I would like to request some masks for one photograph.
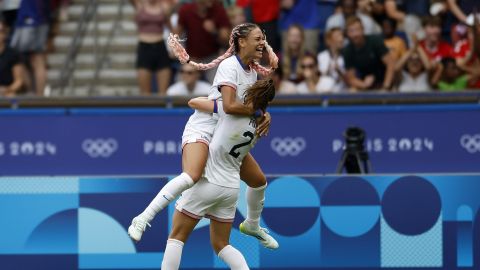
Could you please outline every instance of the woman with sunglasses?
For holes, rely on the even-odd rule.
[[[190,95],[199,96],[205,96],[209,94],[210,90],[210,84],[204,81],[200,80],[200,72],[191,65],[182,65],[179,71],[180,75],[179,77],[179,81],[172,85],[167,89],[167,96],[186,96]]]
[[[297,85],[297,90],[299,94],[307,94],[322,93],[333,92],[338,89],[335,88],[335,80],[331,77],[327,75],[322,75],[318,69],[318,65],[317,58],[313,55],[309,54],[305,54],[300,60],[301,76],[302,74],[303,81]]]
[[[224,111],[228,114],[248,116],[263,116],[263,121],[257,126],[256,131],[259,136],[267,135],[271,119],[269,114],[262,111],[255,111],[252,106],[245,105],[242,101],[248,87],[257,81],[257,72],[264,76],[268,75],[273,71],[257,63],[262,58],[264,49],[268,52],[271,68],[277,67],[278,59],[271,48],[265,40],[265,36],[257,24],[245,23],[237,26],[232,30],[229,42],[230,46],[226,53],[208,64],[197,63],[190,60],[188,55],[180,43],[177,36],[171,35],[169,39],[169,45],[182,64],[189,64],[200,70],[210,69],[219,65],[208,99],[213,100],[221,98]],[[132,224],[128,230],[130,237],[136,241],[140,240],[143,233],[155,215],[186,190],[199,181],[204,171],[209,152],[209,145],[218,120],[218,115],[196,110],[187,123],[182,138],[183,151],[182,156],[182,163],[183,173],[168,182],[144,211],[132,220]],[[279,247],[277,241],[267,233],[265,229],[260,227],[259,223],[265,196],[266,178],[259,166],[251,154],[247,154],[244,158],[240,170],[240,177],[248,186],[246,194],[247,206],[247,218],[240,226],[240,232],[256,237],[264,247],[275,249]]]

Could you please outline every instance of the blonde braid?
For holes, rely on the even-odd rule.
[[[168,45],[172,50],[174,54],[179,60],[182,65],[187,63],[199,70],[205,70],[213,68],[219,65],[221,62],[235,53],[239,50],[236,40],[241,37],[248,34],[244,29],[253,29],[254,27],[258,27],[258,25],[249,23],[245,23],[236,26],[232,31],[230,36],[229,43],[229,47],[227,51],[222,55],[207,64],[199,63],[190,60],[190,57],[183,46],[179,43],[184,40],[180,40],[178,35],[170,34],[167,41]],[[274,69],[278,67],[278,58],[269,44],[265,40],[265,45],[269,58],[270,64],[270,68],[264,67],[254,61],[249,65],[256,71],[263,76],[268,76]]]
[[[179,60],[182,65],[188,63],[194,67],[198,70],[207,70],[213,68],[217,66],[224,60],[234,54],[234,43],[233,41],[235,32],[234,29],[230,36],[229,44],[230,46],[226,52],[209,63],[208,64],[198,63],[190,60],[190,57],[183,46],[180,44],[180,40],[178,35],[170,34],[168,38],[168,45],[172,50],[174,54]]]

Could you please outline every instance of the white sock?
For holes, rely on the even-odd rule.
[[[260,221],[260,217],[264,207],[265,191],[267,184],[263,186],[255,188],[247,187],[246,195],[247,205],[247,217],[246,222],[253,228],[258,228]]]
[[[232,246],[231,245],[227,245],[218,253],[218,257],[224,261],[232,270],[248,270],[249,268],[243,255],[236,249]]]
[[[179,267],[181,259],[182,252],[184,244],[183,242],[175,239],[169,239],[167,242],[166,248],[164,254],[161,267],[162,270],[175,270],[179,269]]]
[[[179,196],[182,192],[193,186],[195,183],[187,173],[183,173],[169,181],[160,191],[144,211],[142,214],[147,220],[148,223],[154,218],[156,214],[166,207],[169,203]]]

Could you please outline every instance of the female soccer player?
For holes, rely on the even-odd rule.
[[[171,35],[168,43],[182,64],[188,63],[201,70],[212,68],[219,64],[209,97],[210,101],[223,97],[222,105],[226,114],[250,116],[255,113],[252,107],[245,105],[241,102],[246,89],[257,80],[257,72],[265,76],[271,73],[273,69],[277,67],[278,59],[271,48],[265,40],[264,34],[256,24],[246,23],[235,27],[232,31],[230,39],[230,47],[225,54],[208,64],[197,63],[190,60],[188,55],[180,43],[177,36]],[[193,186],[200,178],[206,165],[208,154],[208,147],[218,120],[218,115],[196,110],[187,123],[182,138],[183,151],[182,156],[183,173],[169,181],[160,191],[150,204],[141,214],[134,218],[128,232],[132,240],[139,241],[146,227],[156,214],[164,208],[184,191]],[[264,194],[267,185],[266,178],[255,160],[251,154],[246,154],[240,169],[240,177],[249,186],[246,193],[247,205],[247,219],[239,226],[242,233],[256,237],[264,247],[274,249],[278,248],[278,242],[267,234],[266,230],[259,226],[260,215],[263,210]],[[257,132],[260,136],[267,134],[271,119],[269,113],[264,113],[263,122],[258,125]],[[264,48],[268,52],[271,70],[262,66],[257,62],[262,58]]]
[[[193,187],[184,192],[176,204],[176,210],[173,217],[172,230],[169,236],[162,263],[162,270],[174,270],[179,268],[183,246],[196,225],[202,217],[210,218],[210,234],[212,246],[215,252],[231,269],[238,270],[249,269],[243,255],[236,249],[229,244],[230,233],[235,214],[240,184],[240,169],[242,161],[259,138],[255,133],[258,118],[226,114],[223,109],[222,103],[218,102],[218,123],[213,137],[209,146],[209,153],[204,175]],[[275,88],[272,80],[259,80],[246,91],[245,104],[250,105],[255,109],[265,110],[268,104],[275,97]],[[190,101],[189,105],[198,110],[213,112],[217,109],[214,101],[203,98],[197,98]]]

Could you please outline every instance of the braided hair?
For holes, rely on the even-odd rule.
[[[200,70],[205,70],[213,68],[219,65],[222,61],[240,51],[239,42],[239,38],[246,38],[251,31],[259,27],[258,25],[251,23],[238,24],[233,30],[232,30],[229,41],[230,46],[225,53],[207,64],[194,62],[190,60],[190,57],[184,48],[180,43],[183,40],[180,40],[178,35],[170,34],[168,41],[168,45],[172,50],[174,54],[179,60],[181,64],[189,63],[197,69]],[[278,58],[269,44],[265,40],[265,47],[269,56],[270,68],[261,66],[258,62],[253,61],[248,65],[263,76],[268,76],[278,65]]]

